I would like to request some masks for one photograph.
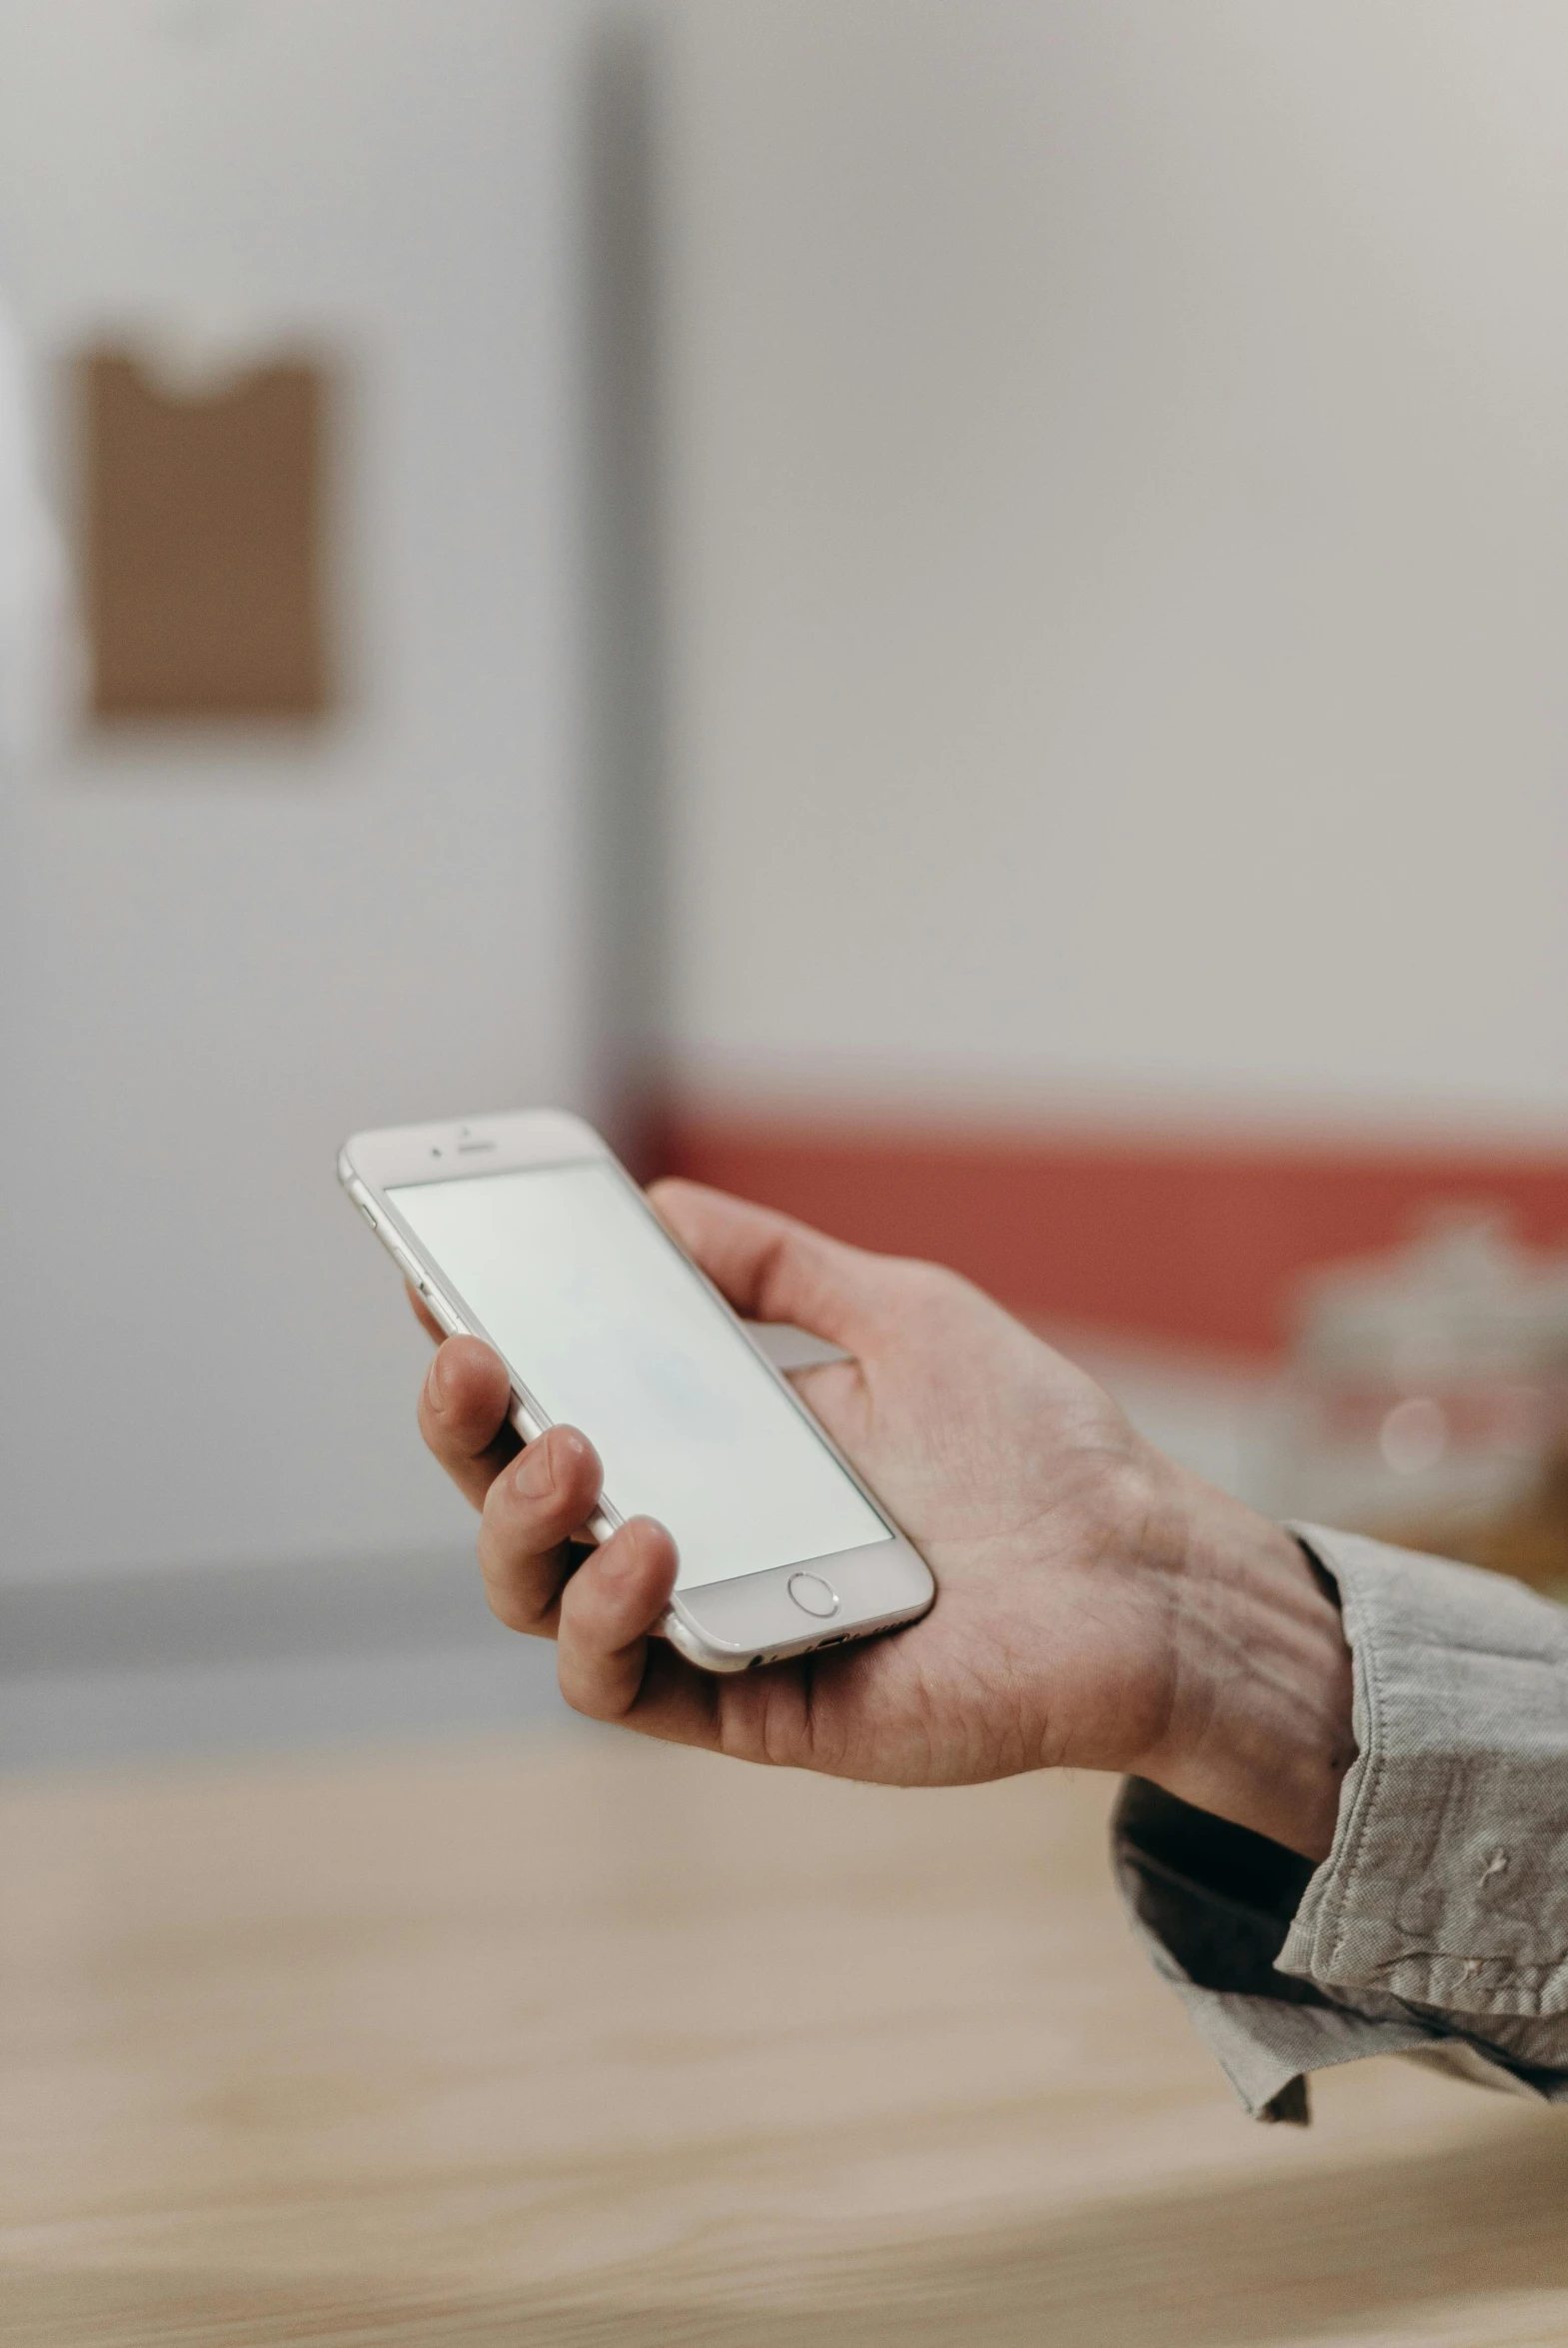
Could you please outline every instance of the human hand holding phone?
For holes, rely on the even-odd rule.
[[[930,1614],[893,1634],[729,1678],[696,1669],[655,1632],[678,1571],[674,1542],[652,1519],[633,1518],[586,1556],[572,1538],[599,1506],[600,1464],[585,1434],[559,1424],[520,1450],[508,1423],[511,1383],[500,1357],[474,1337],[443,1342],[420,1397],[421,1428],[432,1450],[482,1513],[479,1552],[492,1608],[511,1628],[557,1638],[562,1693],[583,1714],[743,1758],[897,1784],[959,1784],[1056,1764],[1140,1773],[1185,1799],[1316,1857],[1330,1846],[1342,1774],[1351,1756],[1349,1660],[1335,1605],[1291,1536],[1155,1452],[1095,1383],[955,1273],[853,1249],[774,1212],[686,1182],[663,1182],[650,1195],[660,1216],[738,1311],[760,1321],[793,1321],[851,1356],[796,1373],[798,1391],[836,1444],[888,1506],[935,1571],[940,1595]]]

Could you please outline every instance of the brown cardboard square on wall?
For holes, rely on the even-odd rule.
[[[96,719],[303,720],[323,716],[331,701],[324,589],[326,379],[318,365],[296,360],[270,363],[192,393],[163,383],[124,350],[98,348],[77,362],[84,474],[81,505],[83,584],[91,651],[91,713]]]

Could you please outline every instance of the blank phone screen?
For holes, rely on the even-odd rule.
[[[605,1494],[623,1517],[647,1513],[665,1523],[678,1544],[683,1589],[889,1540],[888,1529],[620,1174],[599,1161],[396,1186],[386,1193],[450,1285],[551,1421],[575,1423],[594,1441],[605,1467]]]

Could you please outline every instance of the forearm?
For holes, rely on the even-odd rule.
[[[1331,1848],[1345,1775],[1354,1757],[1351,1658],[1333,1586],[1289,1532],[1184,1471],[1173,1470],[1150,1522],[1169,1583],[1174,1664],[1169,1722],[1156,1744],[1136,1761],[1136,1773],[1192,1805],[1316,1861]]]

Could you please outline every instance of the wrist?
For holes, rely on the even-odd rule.
[[[1136,1769],[1179,1798],[1320,1861],[1333,1841],[1343,1778],[1356,1751],[1351,1723],[1352,1666],[1337,1601],[1327,1580],[1295,1539],[1281,1527],[1180,1469],[1174,1469],[1158,1534],[1159,1567],[1168,1585],[1172,1646],[1169,1714],[1165,1729]]]

